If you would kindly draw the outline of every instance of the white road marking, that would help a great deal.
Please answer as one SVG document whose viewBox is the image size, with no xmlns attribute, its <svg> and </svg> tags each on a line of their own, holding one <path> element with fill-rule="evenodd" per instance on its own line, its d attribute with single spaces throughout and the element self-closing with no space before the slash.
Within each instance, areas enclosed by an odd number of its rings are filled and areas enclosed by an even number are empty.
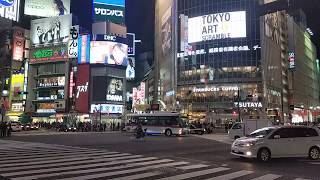
<svg viewBox="0 0 320 180">
<path fill-rule="evenodd" d="M 186 170 L 197 169 L 207 167 L 210 165 L 199 164 L 195 164 L 197 165 L 184 166 L 180 167 L 176 167 L 177 169 Z"/>
<path fill-rule="evenodd" d="M 139 179 L 146 178 L 158 175 L 160 175 L 160 173 L 155 173 L 151 172 L 153 173 L 147 173 L 139 174 L 128 176 L 121 177 L 119 178 L 114 178 L 108 180 L 135 180 Z"/>
</svg>

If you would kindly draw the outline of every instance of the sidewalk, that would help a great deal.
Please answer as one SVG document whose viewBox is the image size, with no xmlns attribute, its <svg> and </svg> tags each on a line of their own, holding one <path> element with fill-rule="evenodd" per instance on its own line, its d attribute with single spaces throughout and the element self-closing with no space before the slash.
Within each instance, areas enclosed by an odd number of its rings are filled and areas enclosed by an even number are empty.
<svg viewBox="0 0 320 180">
<path fill-rule="evenodd" d="M 232 144 L 234 140 L 229 138 L 228 134 L 224 133 L 217 133 L 213 134 L 209 134 L 199 135 L 194 135 L 200 138 L 209 139 L 207 140 L 212 140 L 227 144 Z"/>
<path fill-rule="evenodd" d="M 24 131 L 16 132 L 12 132 L 12 136 L 37 136 L 56 135 L 68 135 L 85 134 L 91 134 L 96 133 L 103 134 L 118 133 L 121 131 L 96 131 L 98 132 L 92 131 L 84 132 L 80 131 L 72 132 L 59 132 L 54 130 L 38 129 L 40 130 Z"/>
</svg>

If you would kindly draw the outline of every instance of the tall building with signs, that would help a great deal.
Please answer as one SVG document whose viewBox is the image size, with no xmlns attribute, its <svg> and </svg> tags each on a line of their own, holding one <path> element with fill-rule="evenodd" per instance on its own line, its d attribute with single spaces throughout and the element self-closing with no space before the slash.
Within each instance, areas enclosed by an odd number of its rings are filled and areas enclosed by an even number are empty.
<svg viewBox="0 0 320 180">
<path fill-rule="evenodd" d="M 193 120 L 207 121 L 219 124 L 231 121 L 251 119 L 255 121 L 263 121 L 267 124 L 285 122 L 291 122 L 289 82 L 289 64 L 288 25 L 289 18 L 286 11 L 279 11 L 267 14 L 260 12 L 262 5 L 273 2 L 269 0 L 262 1 L 254 0 L 235 1 L 227 0 L 206 1 L 202 0 L 157 0 L 155 15 L 155 54 L 157 73 L 155 78 L 158 86 L 157 101 L 163 102 L 167 110 L 175 110 L 183 113 Z M 314 88 L 311 93 L 319 93 L 318 89 Z M 320 103 L 315 99 L 313 106 Z"/>
</svg>

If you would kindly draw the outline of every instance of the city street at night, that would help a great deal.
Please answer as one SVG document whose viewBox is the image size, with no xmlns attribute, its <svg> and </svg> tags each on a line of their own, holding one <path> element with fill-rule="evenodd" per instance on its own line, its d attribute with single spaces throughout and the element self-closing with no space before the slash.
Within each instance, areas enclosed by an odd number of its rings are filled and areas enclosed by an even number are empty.
<svg viewBox="0 0 320 180">
<path fill-rule="evenodd" d="M 163 178 L 175 180 L 180 179 L 215 179 L 219 180 L 232 179 L 244 179 L 267 180 L 277 179 L 281 180 L 290 179 L 320 179 L 319 175 L 320 161 L 312 161 L 306 158 L 290 158 L 274 159 L 266 163 L 262 163 L 255 160 L 251 160 L 230 156 L 230 141 L 226 138 L 220 142 L 218 137 L 227 136 L 223 134 L 212 134 L 200 136 L 173 137 L 157 136 L 149 136 L 142 140 L 137 140 L 130 135 L 124 133 L 114 132 L 107 133 L 70 133 L 51 135 L 18 135 L 1 141 L 0 152 L 0 175 L 12 179 L 66 179 L 70 178 L 79 179 L 122 179 L 126 180 L 131 179 L 159 179 Z"/>
</svg>

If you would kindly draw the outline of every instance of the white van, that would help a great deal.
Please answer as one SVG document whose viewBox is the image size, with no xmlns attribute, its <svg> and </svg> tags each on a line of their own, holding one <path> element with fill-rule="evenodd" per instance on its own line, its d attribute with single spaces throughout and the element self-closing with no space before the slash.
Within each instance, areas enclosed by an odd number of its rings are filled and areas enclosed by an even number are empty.
<svg viewBox="0 0 320 180">
<path fill-rule="evenodd" d="M 244 129 L 245 131 L 244 123 L 241 123 L 240 122 L 233 124 L 233 125 L 229 131 L 228 132 L 229 137 L 232 139 L 237 139 L 244 136 L 245 134 Z"/>
<path fill-rule="evenodd" d="M 286 126 L 284 127 L 268 127 L 257 130 L 252 133 L 248 136 L 235 140 L 231 147 L 231 154 L 242 157 L 251 158 L 257 158 L 262 161 L 267 161 L 272 158 L 287 157 L 308 157 L 313 160 L 319 160 L 320 156 L 320 133 L 319 129 L 311 127 L 303 126 Z"/>
</svg>

